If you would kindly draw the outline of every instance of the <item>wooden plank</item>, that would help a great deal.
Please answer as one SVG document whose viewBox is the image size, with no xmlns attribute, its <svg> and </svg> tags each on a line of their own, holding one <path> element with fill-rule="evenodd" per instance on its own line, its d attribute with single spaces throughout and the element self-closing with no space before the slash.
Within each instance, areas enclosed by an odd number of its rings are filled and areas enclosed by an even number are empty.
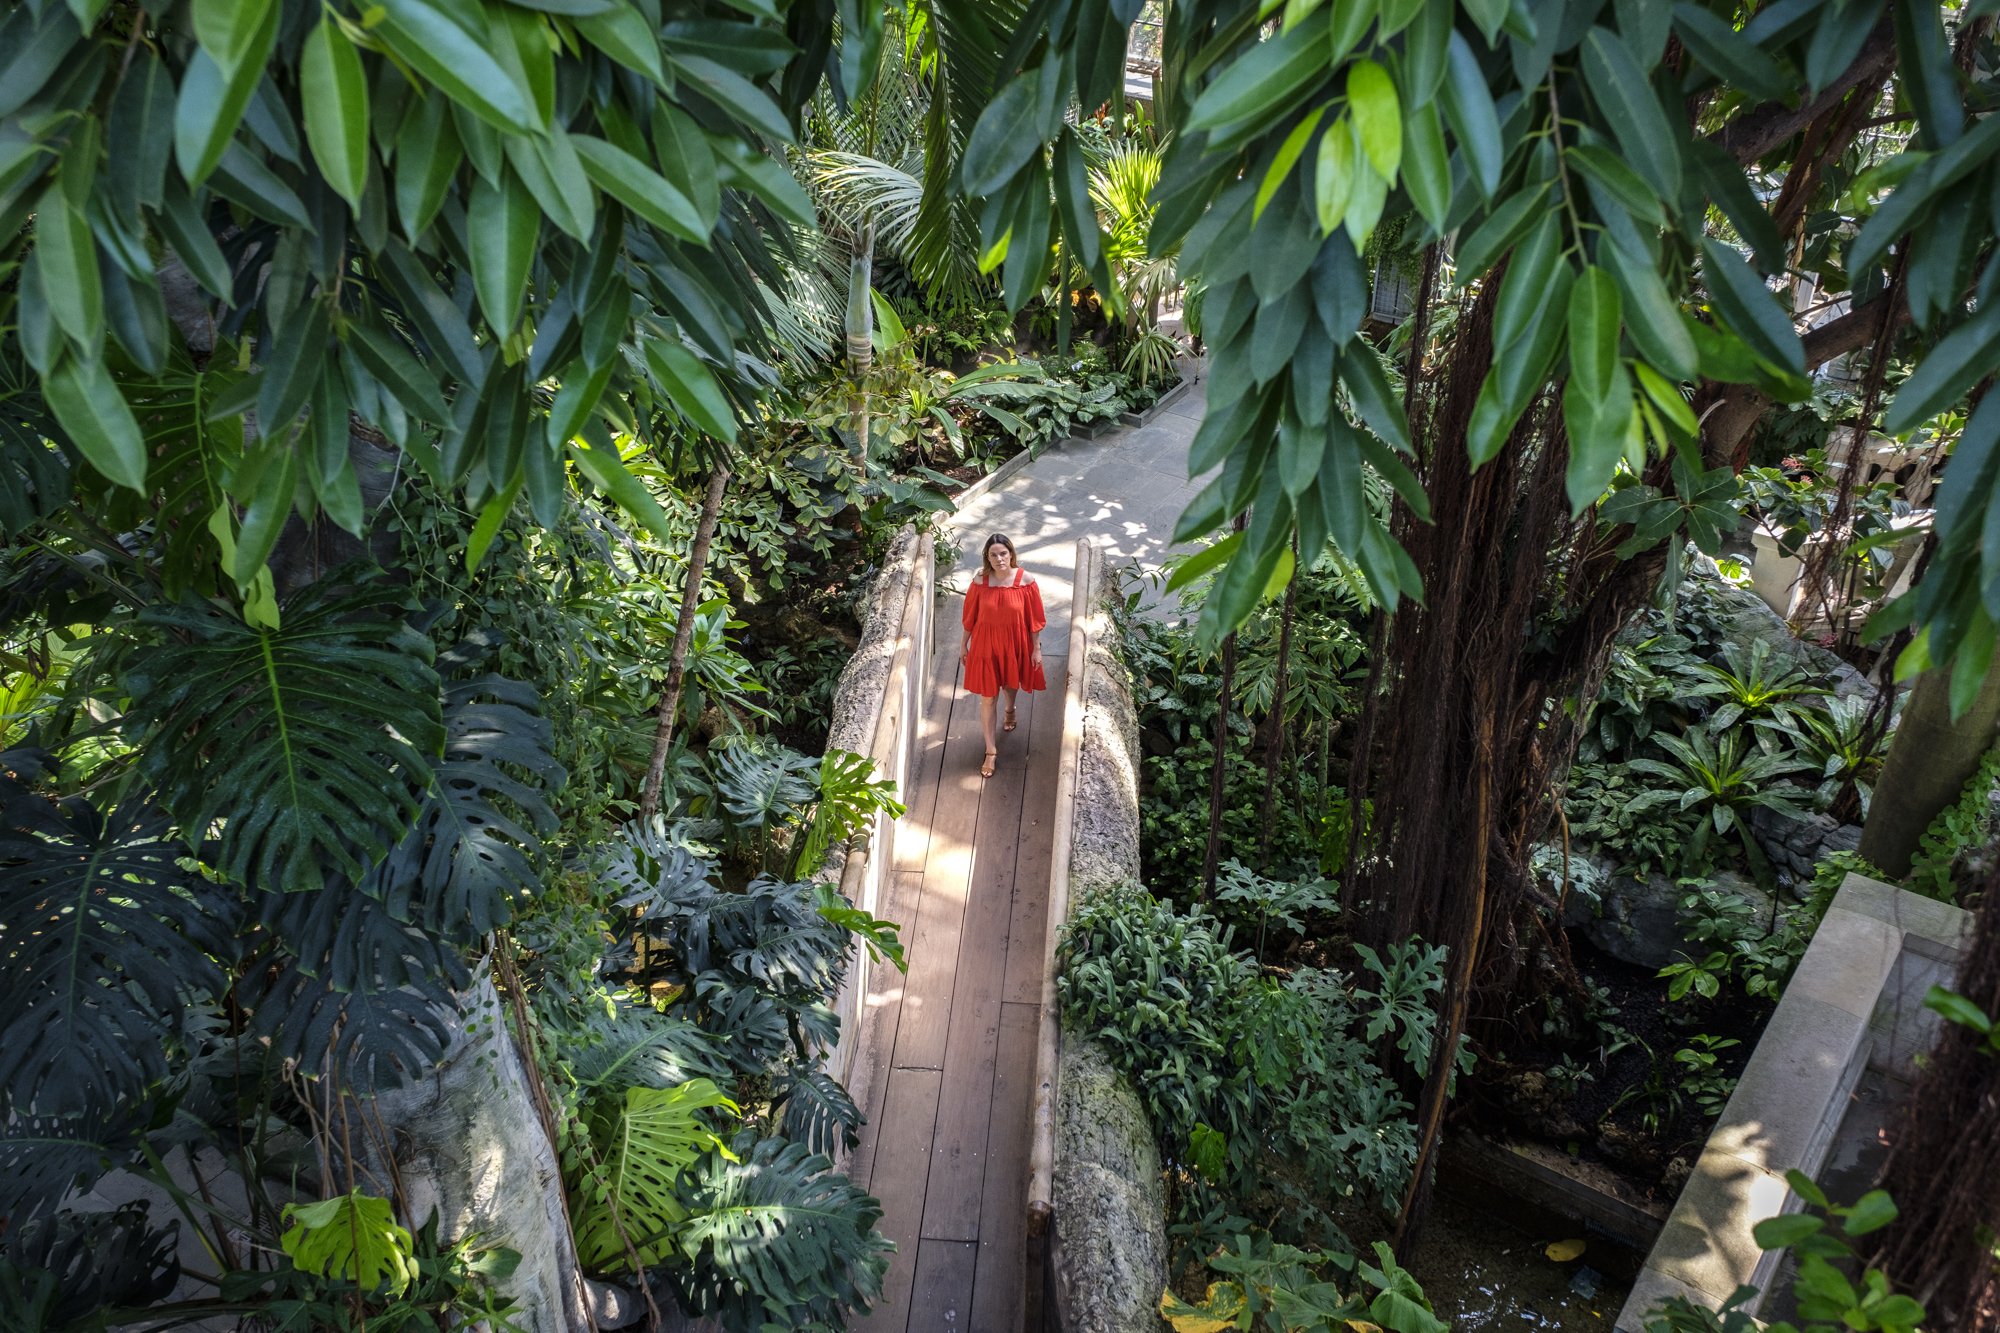
<svg viewBox="0 0 2000 1333">
<path fill-rule="evenodd" d="M 925 1239 L 918 1253 L 908 1329 L 912 1333 L 986 1333 L 984 1326 L 970 1323 L 978 1246 L 973 1243 Z"/>
<path fill-rule="evenodd" d="M 987 1168 L 981 1191 L 980 1243 L 974 1290 L 972 1329 L 1009 1333 L 1022 1327 L 1026 1275 L 1025 1228 L 1038 1006 L 1006 1003 L 1002 1008 L 988 1142 Z"/>
<path fill-rule="evenodd" d="M 909 964 L 893 1062 L 898 1067 L 942 1069 L 959 950 L 960 933 L 972 868 L 973 842 L 983 792 L 977 765 L 984 746 L 979 730 L 976 696 L 959 694 L 951 704 L 936 805 L 915 930 L 907 948 Z"/>
<path fill-rule="evenodd" d="M 923 729 L 917 761 L 904 795 L 906 812 L 896 823 L 893 869 L 897 871 L 922 871 L 925 863 L 940 785 L 939 781 L 953 691 L 951 680 L 930 680 L 921 724 Z"/>
<path fill-rule="evenodd" d="M 1044 666 L 1049 689 L 1039 696 L 1029 739 L 1030 756 L 1029 777 L 1019 833 L 1019 860 L 1008 933 L 1006 972 L 1003 997 L 1007 1002 L 1040 1004 L 1046 950 L 1048 882 L 1054 843 L 1056 789 L 1061 747 L 1066 658 L 1046 657 Z"/>
<path fill-rule="evenodd" d="M 890 1078 L 890 1065 L 907 976 L 890 964 L 882 963 L 872 968 L 867 1006 L 862 1017 L 866 1044 L 858 1059 L 872 1063 L 865 1082 L 865 1103 L 862 1107 L 868 1127 L 879 1126 L 884 1114 Z M 891 874 L 884 918 L 896 923 L 907 948 L 912 935 L 922 882 L 921 874 L 898 872 Z M 845 1169 L 849 1176 L 865 1188 L 869 1185 L 878 1139 L 865 1127 Z"/>
<path fill-rule="evenodd" d="M 1005 941 L 1013 897 L 1022 805 L 1028 784 L 1023 739 L 1033 722 L 1034 696 L 1028 695 L 1017 706 L 1018 730 L 1003 739 L 1003 762 L 982 797 L 974 840 L 973 869 L 962 927 L 951 1014 L 947 1032 L 936 1140 L 933 1144 L 922 1235 L 927 1239 L 970 1241 L 977 1239 L 1007 947 Z"/>
<path fill-rule="evenodd" d="M 906 1150 L 911 1143 L 928 1143 L 934 1132 L 940 1084 L 940 1073 L 930 1070 L 891 1070 L 888 1077 L 887 1102 L 881 1121 L 864 1129 L 863 1149 L 869 1152 L 874 1167 L 868 1187 L 885 1209 L 878 1229 L 899 1248 L 890 1258 L 881 1303 L 860 1326 L 875 1329 L 903 1329 L 910 1310 L 927 1172 L 927 1156 Z M 872 1140 L 893 1145 L 891 1152 L 876 1156 Z"/>
</svg>

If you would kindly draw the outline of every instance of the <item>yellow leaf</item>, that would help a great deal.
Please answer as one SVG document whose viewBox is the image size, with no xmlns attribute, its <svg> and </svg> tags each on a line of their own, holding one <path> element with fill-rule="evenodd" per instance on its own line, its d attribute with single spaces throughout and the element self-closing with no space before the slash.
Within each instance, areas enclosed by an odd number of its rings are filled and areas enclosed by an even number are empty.
<svg viewBox="0 0 2000 1333">
<path fill-rule="evenodd" d="M 1243 1291 L 1235 1283 L 1218 1281 L 1209 1284 L 1201 1305 L 1191 1305 L 1182 1301 L 1170 1290 L 1163 1292 L 1159 1305 L 1159 1312 L 1177 1333 L 1221 1333 L 1234 1328 L 1247 1303 Z"/>
<path fill-rule="evenodd" d="M 1353 1319 L 1346 1319 L 1345 1323 L 1352 1333 L 1383 1333 L 1379 1325 L 1365 1320 Z"/>
<path fill-rule="evenodd" d="M 1557 1262 L 1566 1262 L 1577 1258 L 1585 1252 L 1586 1241 L 1579 1238 L 1573 1238 L 1552 1243 L 1545 1248 L 1545 1256 Z"/>
</svg>

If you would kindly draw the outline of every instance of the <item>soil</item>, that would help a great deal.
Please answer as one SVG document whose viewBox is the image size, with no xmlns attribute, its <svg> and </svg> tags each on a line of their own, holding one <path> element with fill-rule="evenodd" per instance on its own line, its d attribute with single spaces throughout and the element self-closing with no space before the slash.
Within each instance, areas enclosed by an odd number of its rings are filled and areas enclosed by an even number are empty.
<svg viewBox="0 0 2000 1333">
<path fill-rule="evenodd" d="M 1714 1000 L 1690 994 L 1678 1001 L 1667 1000 L 1668 983 L 1648 970 L 1609 957 L 1572 936 L 1575 963 L 1599 994 L 1588 1016 L 1567 1012 L 1539 1021 L 1525 1017 L 1508 1048 L 1492 1053 L 1475 1076 L 1470 1115 L 1486 1126 L 1553 1145 L 1577 1158 L 1605 1163 L 1647 1197 L 1670 1201 L 1676 1197 L 1714 1122 L 1715 1115 L 1694 1101 L 1688 1070 L 1674 1056 L 1703 1034 L 1738 1043 L 1717 1052 L 1716 1073 L 1733 1082 L 1744 1066 L 1775 1005 L 1727 985 Z"/>
</svg>

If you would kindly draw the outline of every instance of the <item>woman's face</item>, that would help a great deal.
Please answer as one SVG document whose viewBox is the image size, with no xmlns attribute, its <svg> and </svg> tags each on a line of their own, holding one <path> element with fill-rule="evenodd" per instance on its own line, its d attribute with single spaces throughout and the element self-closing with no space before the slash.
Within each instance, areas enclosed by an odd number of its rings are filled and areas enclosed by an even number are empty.
<svg viewBox="0 0 2000 1333">
<path fill-rule="evenodd" d="M 997 574 L 1005 574 L 1012 568 L 1013 560 L 1012 552 L 1004 544 L 994 543 L 986 549 L 986 559 L 989 570 Z"/>
</svg>

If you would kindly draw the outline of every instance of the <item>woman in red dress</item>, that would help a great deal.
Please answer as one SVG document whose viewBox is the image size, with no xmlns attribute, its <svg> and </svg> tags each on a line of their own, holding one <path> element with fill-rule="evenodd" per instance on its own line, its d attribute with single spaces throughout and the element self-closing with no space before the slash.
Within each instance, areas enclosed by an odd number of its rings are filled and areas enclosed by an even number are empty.
<svg viewBox="0 0 2000 1333">
<path fill-rule="evenodd" d="M 995 719 L 997 694 L 1004 689 L 1007 696 L 1003 730 L 1015 730 L 1017 692 L 1046 689 L 1038 637 L 1047 622 L 1037 586 L 1019 567 L 1014 545 L 1008 537 L 996 533 L 985 542 L 983 566 L 968 588 L 963 611 L 964 642 L 961 657 L 966 687 L 981 698 L 980 713 L 986 751 L 980 775 L 992 777 L 997 753 Z"/>
</svg>

